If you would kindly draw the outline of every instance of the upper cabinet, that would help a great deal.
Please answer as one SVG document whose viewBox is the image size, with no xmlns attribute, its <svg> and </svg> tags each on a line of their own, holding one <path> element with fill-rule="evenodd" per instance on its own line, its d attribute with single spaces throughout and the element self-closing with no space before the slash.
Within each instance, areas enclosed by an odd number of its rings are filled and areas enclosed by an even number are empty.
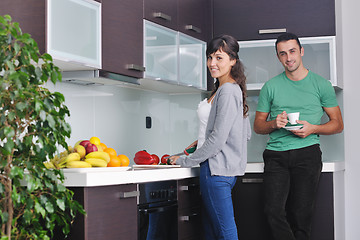
<svg viewBox="0 0 360 240">
<path fill-rule="evenodd" d="M 38 44 L 41 53 L 47 52 L 51 54 L 54 60 L 55 64 L 64 70 L 78 70 L 95 69 L 101 67 L 101 6 L 99 2 L 86 0 L 29 0 L 25 1 L 21 0 L 1 0 L 0 5 L 0 14 L 3 15 L 7 14 L 11 16 L 14 21 L 19 22 L 22 31 L 30 34 Z"/>
<path fill-rule="evenodd" d="M 266 81 L 284 71 L 283 67 L 276 56 L 275 47 L 275 39 L 269 40 L 247 41 L 239 41 L 240 50 L 239 53 L 239 59 L 244 63 L 247 79 L 247 86 L 248 90 L 259 90 Z M 342 88 L 342 83 L 338 81 L 336 71 L 336 65 L 335 36 L 330 36 L 326 37 L 317 37 L 301 38 L 299 39 L 304 50 L 304 55 L 302 58 L 303 63 L 306 68 L 318 74 L 331 82 L 334 87 Z"/>
<path fill-rule="evenodd" d="M 211 26 L 211 0 L 144 0 L 144 18 L 150 21 L 161 25 L 176 31 L 179 31 L 190 36 L 205 41 L 210 40 L 212 27 Z"/>
<path fill-rule="evenodd" d="M 144 74 L 144 78 L 151 80 L 158 80 L 184 86 L 193 87 L 197 89 L 206 90 L 206 78 L 205 55 L 205 42 L 159 25 L 145 20 L 144 37 L 144 57 L 146 70 Z"/>
<path fill-rule="evenodd" d="M 125 75 L 137 78 L 143 77 L 143 71 L 145 71 L 143 60 L 143 12 L 142 10 L 143 0 L 102 0 L 102 51 L 103 55 L 102 62 L 102 70 Z"/>
<path fill-rule="evenodd" d="M 101 4 L 95 1 L 83 0 L 47 0 L 47 51 L 53 58 L 67 64 L 73 62 L 88 66 L 96 69 L 101 68 Z"/>
<path fill-rule="evenodd" d="M 178 0 L 178 31 L 202 40 L 206 42 L 211 39 L 211 29 L 212 31 L 211 24 L 211 0 Z"/>
<path fill-rule="evenodd" d="M 178 30 L 178 17 L 177 4 L 177 0 L 144 0 L 144 19 L 146 19 L 153 22 L 174 30 Z"/>
<path fill-rule="evenodd" d="M 240 0 L 213 0 L 214 35 L 225 34 L 233 35 L 239 40 L 249 40 L 272 39 L 277 37 L 281 32 L 291 32 L 301 37 L 328 36 L 335 36 L 335 0 L 304 0 L 300 1 L 290 0 Z"/>
</svg>

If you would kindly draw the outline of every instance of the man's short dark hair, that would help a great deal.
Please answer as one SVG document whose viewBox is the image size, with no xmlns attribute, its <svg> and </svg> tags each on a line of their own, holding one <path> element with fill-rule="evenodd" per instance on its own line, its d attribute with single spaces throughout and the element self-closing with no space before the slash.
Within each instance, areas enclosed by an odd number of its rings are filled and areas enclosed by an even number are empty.
<svg viewBox="0 0 360 240">
<path fill-rule="evenodd" d="M 275 46 L 276 52 L 277 54 L 277 44 L 284 41 L 295 40 L 296 40 L 299 46 L 300 52 L 301 50 L 301 44 L 298 38 L 295 34 L 291 33 L 285 33 L 280 35 L 279 35 L 276 41 Z"/>
</svg>

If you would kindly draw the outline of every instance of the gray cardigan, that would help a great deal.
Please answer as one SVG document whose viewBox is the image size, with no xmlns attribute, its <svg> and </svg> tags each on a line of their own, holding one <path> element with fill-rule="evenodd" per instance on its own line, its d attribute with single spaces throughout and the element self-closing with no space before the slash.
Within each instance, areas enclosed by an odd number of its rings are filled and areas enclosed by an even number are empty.
<svg viewBox="0 0 360 240">
<path fill-rule="evenodd" d="M 242 92 L 238 84 L 229 83 L 225 83 L 218 89 L 213 101 L 207 125 L 204 144 L 192 154 L 187 157 L 181 157 L 175 162 L 183 167 L 191 167 L 200 164 L 208 159 L 211 175 L 230 176 L 239 176 L 244 175 L 247 162 L 247 142 L 251 136 L 251 131 L 249 117 L 243 117 L 243 107 Z"/>
</svg>

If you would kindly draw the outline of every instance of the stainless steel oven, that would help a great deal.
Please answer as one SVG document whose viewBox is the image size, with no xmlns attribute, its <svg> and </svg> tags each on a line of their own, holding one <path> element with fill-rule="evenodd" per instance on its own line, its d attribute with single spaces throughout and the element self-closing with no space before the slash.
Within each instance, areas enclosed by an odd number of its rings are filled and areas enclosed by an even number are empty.
<svg viewBox="0 0 360 240">
<path fill-rule="evenodd" d="M 178 213 L 177 194 L 177 181 L 160 181 L 158 182 L 151 182 L 139 184 L 139 189 L 140 195 L 138 199 L 138 240 L 177 240 L 178 232 Z"/>
</svg>

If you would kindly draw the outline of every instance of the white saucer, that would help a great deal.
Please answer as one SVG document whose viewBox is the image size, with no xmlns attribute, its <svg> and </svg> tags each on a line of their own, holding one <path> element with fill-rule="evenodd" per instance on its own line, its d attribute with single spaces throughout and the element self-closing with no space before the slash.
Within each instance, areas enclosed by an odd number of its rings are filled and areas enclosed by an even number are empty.
<svg viewBox="0 0 360 240">
<path fill-rule="evenodd" d="M 290 131 L 291 130 L 297 130 L 303 127 L 303 125 L 298 125 L 296 126 L 286 126 L 284 127 L 285 129 Z"/>
</svg>

